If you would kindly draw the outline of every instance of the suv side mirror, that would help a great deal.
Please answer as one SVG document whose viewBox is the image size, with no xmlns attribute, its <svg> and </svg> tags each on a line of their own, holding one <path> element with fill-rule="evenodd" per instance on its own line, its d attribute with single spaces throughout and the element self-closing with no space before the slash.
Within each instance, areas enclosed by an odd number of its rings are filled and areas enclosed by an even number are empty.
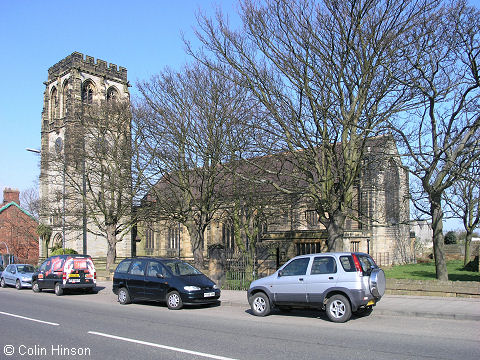
<svg viewBox="0 0 480 360">
<path fill-rule="evenodd" d="M 165 277 L 163 274 L 159 273 L 157 273 L 156 276 L 158 278 L 164 279 Z"/>
<path fill-rule="evenodd" d="M 280 270 L 278 272 L 278 277 L 282 277 L 283 276 L 283 272 L 284 271 Z"/>
</svg>

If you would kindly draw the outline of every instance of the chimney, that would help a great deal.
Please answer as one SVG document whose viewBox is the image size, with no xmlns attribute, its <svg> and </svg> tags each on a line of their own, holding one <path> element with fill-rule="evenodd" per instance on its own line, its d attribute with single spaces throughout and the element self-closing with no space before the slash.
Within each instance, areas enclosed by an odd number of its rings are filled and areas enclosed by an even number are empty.
<svg viewBox="0 0 480 360">
<path fill-rule="evenodd" d="M 7 204 L 13 201 L 14 202 L 18 205 L 20 206 L 19 193 L 20 193 L 19 190 L 7 188 L 5 188 L 3 192 L 3 205 Z"/>
</svg>

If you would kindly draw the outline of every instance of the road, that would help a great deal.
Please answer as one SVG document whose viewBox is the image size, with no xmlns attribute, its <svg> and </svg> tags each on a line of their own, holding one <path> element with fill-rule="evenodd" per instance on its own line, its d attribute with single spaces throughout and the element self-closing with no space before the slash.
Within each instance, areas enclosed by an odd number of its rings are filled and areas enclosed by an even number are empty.
<svg viewBox="0 0 480 360">
<path fill-rule="evenodd" d="M 264 318 L 252 316 L 248 308 L 239 306 L 191 307 L 178 311 L 172 311 L 160 304 L 137 303 L 124 306 L 117 304 L 114 295 L 109 293 L 56 296 L 51 292 L 34 293 L 30 290 L 17 291 L 13 288 L 0 289 L 0 359 L 41 359 L 60 358 L 79 359 L 84 358 L 97 359 L 297 359 L 478 359 L 480 352 L 480 327 L 477 321 L 399 317 L 373 314 L 365 318 L 355 318 L 344 324 L 332 324 L 322 313 L 310 311 L 293 311 L 289 313 L 276 313 Z"/>
</svg>

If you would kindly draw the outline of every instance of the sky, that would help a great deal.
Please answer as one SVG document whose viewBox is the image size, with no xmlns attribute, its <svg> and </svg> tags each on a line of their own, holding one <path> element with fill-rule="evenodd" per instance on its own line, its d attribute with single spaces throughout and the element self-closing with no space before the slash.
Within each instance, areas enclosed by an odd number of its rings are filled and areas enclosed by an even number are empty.
<svg viewBox="0 0 480 360">
<path fill-rule="evenodd" d="M 196 14 L 200 9 L 207 14 L 213 16 L 218 5 L 233 23 L 238 23 L 237 6 L 236 0 L 135 0 L 93 1 L 43 0 L 0 0 L 0 71 L 3 87 L 0 98 L 0 202 L 5 187 L 17 189 L 21 192 L 38 187 L 39 167 L 39 155 L 25 150 L 27 148 L 40 149 L 41 114 L 43 107 L 44 82 L 48 77 L 48 68 L 75 51 L 127 68 L 129 81 L 132 85 L 131 94 L 135 97 L 135 84 L 161 72 L 166 66 L 178 68 L 188 61 L 181 35 L 199 47 L 195 38 Z M 460 222 L 448 221 L 445 229 L 461 229 Z M 470 0 L 470 4 L 478 5 L 479 0 Z"/>
<path fill-rule="evenodd" d="M 22 191 L 38 186 L 39 168 L 39 155 L 25 150 L 27 148 L 40 149 L 41 114 L 43 107 L 44 82 L 48 77 L 48 68 L 75 51 L 127 68 L 129 81 L 133 85 L 130 89 L 134 97 L 136 81 L 148 80 L 152 76 L 159 73 L 167 66 L 175 68 L 180 67 L 188 61 L 181 35 L 196 43 L 193 29 L 196 24 L 195 16 L 199 9 L 213 16 L 217 7 L 221 7 L 223 12 L 235 18 L 237 5 L 235 0 L 179 0 L 175 1 L 161 0 L 70 1 L 44 0 L 0 0 L 0 72 L 4 88 L 0 97 L 0 201 L 3 197 L 3 188 L 8 187 Z"/>
</svg>

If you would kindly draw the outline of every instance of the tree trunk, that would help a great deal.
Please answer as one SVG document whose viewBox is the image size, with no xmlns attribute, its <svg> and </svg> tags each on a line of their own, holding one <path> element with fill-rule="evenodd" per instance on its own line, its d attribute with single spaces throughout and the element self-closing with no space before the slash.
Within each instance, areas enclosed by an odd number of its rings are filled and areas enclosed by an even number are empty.
<svg viewBox="0 0 480 360">
<path fill-rule="evenodd" d="M 448 273 L 444 253 L 443 219 L 443 213 L 441 205 L 441 195 L 436 195 L 431 197 L 432 230 L 433 228 L 433 246 L 435 262 L 436 270 L 436 278 L 439 280 L 448 280 Z"/>
<path fill-rule="evenodd" d="M 185 224 L 190 235 L 190 239 L 194 260 L 194 266 L 202 270 L 204 266 L 203 245 L 202 247 L 203 241 L 203 235 L 197 228 L 193 222 Z"/>
<path fill-rule="evenodd" d="M 470 259 L 470 247 L 473 235 L 472 231 L 467 231 L 465 241 L 465 249 L 464 266 L 465 266 L 469 263 Z"/>
<path fill-rule="evenodd" d="M 331 216 L 326 226 L 328 235 L 327 242 L 327 250 L 333 252 L 339 252 L 344 251 L 343 247 L 344 227 L 345 220 L 345 216 L 341 214 L 337 215 Z"/>
<path fill-rule="evenodd" d="M 116 258 L 116 236 L 115 232 L 116 226 L 114 225 L 107 225 L 107 243 L 108 247 L 107 250 L 106 271 L 109 272 L 110 270 L 114 265 Z"/>
</svg>

